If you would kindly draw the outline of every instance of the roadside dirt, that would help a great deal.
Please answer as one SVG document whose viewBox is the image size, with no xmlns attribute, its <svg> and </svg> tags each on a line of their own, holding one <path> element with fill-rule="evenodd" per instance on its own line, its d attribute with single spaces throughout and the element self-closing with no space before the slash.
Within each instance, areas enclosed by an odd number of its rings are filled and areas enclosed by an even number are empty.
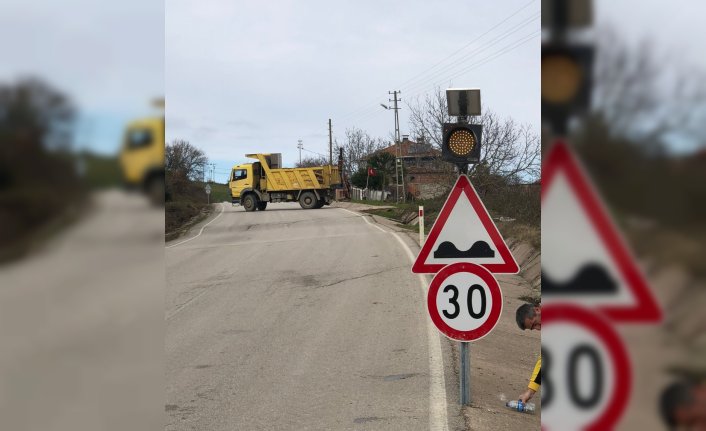
<svg viewBox="0 0 706 431">
<path fill-rule="evenodd" d="M 660 325 L 623 324 L 615 326 L 628 350 L 633 376 L 633 385 L 628 406 L 620 423 L 620 429 L 629 430 L 651 429 L 657 424 L 664 424 L 658 408 L 662 392 L 669 384 L 685 378 L 703 382 L 706 376 L 706 315 L 702 312 L 706 304 L 706 284 L 701 280 L 694 278 L 680 265 L 659 266 L 657 262 L 641 265 L 647 268 L 646 274 L 654 295 L 662 308 L 665 320 Z"/>
<path fill-rule="evenodd" d="M 173 241 L 188 233 L 194 227 L 209 217 L 215 210 L 216 203 L 198 208 L 196 206 L 184 209 L 190 205 L 182 205 L 182 208 L 177 207 L 169 208 L 169 206 L 165 207 L 165 242 Z M 195 214 L 190 217 L 189 214 Z"/>
</svg>

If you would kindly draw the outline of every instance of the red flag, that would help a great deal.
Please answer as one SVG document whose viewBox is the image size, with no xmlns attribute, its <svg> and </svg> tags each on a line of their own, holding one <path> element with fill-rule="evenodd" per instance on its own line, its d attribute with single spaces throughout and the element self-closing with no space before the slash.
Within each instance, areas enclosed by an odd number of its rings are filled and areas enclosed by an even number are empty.
<svg viewBox="0 0 706 431">
<path fill-rule="evenodd" d="M 376 176 L 376 172 L 374 168 L 370 167 L 368 169 L 368 176 Z"/>
</svg>

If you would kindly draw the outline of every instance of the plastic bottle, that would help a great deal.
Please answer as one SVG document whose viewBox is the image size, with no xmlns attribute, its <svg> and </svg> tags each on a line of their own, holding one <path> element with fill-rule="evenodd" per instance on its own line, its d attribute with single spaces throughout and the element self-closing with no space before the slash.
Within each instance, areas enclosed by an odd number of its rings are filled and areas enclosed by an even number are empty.
<svg viewBox="0 0 706 431">
<path fill-rule="evenodd" d="M 513 400 L 506 403 L 506 407 L 521 412 L 533 414 L 535 410 L 535 405 L 532 403 L 524 403 L 520 400 Z"/>
</svg>

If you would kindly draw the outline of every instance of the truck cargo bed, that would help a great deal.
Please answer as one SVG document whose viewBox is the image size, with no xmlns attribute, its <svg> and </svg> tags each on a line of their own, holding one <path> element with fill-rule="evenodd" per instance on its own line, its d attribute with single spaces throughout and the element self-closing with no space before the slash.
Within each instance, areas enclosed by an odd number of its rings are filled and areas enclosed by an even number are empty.
<svg viewBox="0 0 706 431">
<path fill-rule="evenodd" d="M 338 167 L 330 165 L 316 167 L 298 168 L 270 168 L 265 155 L 259 154 L 248 154 L 247 157 L 259 159 L 264 172 L 260 180 L 261 189 L 271 192 L 297 190 L 328 189 L 335 185 L 341 184 L 341 175 Z"/>
<path fill-rule="evenodd" d="M 336 184 L 340 183 L 338 172 L 337 168 L 326 166 L 327 167 L 305 168 L 286 168 L 266 170 L 266 175 L 263 180 L 267 181 L 266 189 L 270 191 L 293 190 L 319 189 L 330 188 L 332 184 Z"/>
</svg>

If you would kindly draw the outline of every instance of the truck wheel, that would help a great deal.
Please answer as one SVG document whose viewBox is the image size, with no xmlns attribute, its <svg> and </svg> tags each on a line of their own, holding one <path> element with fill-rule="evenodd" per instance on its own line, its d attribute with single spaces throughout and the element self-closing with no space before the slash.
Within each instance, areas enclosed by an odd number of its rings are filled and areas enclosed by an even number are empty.
<svg viewBox="0 0 706 431">
<path fill-rule="evenodd" d="M 258 201 L 257 196 L 251 193 L 251 194 L 246 195 L 243 200 L 243 208 L 244 206 L 245 211 L 250 212 L 255 211 L 258 205 Z"/>
<path fill-rule="evenodd" d="M 318 200 L 314 208 L 315 209 L 319 209 L 323 207 L 325 203 L 325 201 L 323 200 Z"/>
<path fill-rule="evenodd" d="M 316 208 L 317 200 L 315 193 L 311 191 L 307 191 L 302 193 L 299 200 L 300 206 L 304 209 L 312 209 Z"/>
<path fill-rule="evenodd" d="M 268 202 L 263 201 L 259 201 L 261 202 L 258 202 L 257 209 L 261 211 L 264 211 L 266 209 Z"/>
</svg>

